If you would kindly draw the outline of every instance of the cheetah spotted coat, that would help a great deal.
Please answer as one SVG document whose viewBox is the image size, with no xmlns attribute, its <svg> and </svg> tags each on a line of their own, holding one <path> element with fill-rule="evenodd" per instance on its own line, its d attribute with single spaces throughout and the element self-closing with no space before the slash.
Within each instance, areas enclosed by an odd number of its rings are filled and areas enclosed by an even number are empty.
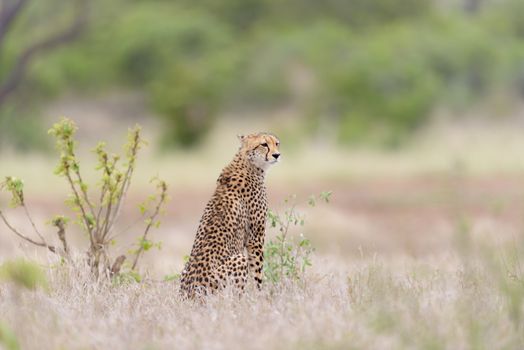
<svg viewBox="0 0 524 350">
<path fill-rule="evenodd" d="M 189 259 L 182 273 L 181 280 L 181 291 L 190 298 L 216 290 L 230 282 L 239 289 L 243 289 L 247 281 L 249 271 L 259 287 L 262 281 L 263 251 L 266 219 L 268 207 L 264 179 L 268 167 L 277 162 L 280 155 L 278 151 L 279 141 L 274 135 L 265 133 L 240 136 L 242 146 L 230 164 L 224 168 L 217 181 L 217 188 L 205 209 L 199 225 Z"/>
</svg>

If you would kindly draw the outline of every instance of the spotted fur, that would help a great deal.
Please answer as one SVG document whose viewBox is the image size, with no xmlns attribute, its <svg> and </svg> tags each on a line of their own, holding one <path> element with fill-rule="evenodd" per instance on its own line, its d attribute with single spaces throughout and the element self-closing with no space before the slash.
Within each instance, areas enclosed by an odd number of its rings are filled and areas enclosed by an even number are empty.
<svg viewBox="0 0 524 350">
<path fill-rule="evenodd" d="M 270 133 L 258 133 L 239 137 L 241 146 L 231 163 L 224 168 L 217 181 L 217 188 L 204 210 L 189 259 L 182 273 L 181 280 L 181 291 L 187 296 L 203 295 L 218 289 L 230 282 L 240 290 L 244 289 L 250 272 L 259 287 L 262 281 L 263 252 L 266 218 L 268 209 L 264 179 L 268 168 L 279 160 L 279 139 Z"/>
</svg>

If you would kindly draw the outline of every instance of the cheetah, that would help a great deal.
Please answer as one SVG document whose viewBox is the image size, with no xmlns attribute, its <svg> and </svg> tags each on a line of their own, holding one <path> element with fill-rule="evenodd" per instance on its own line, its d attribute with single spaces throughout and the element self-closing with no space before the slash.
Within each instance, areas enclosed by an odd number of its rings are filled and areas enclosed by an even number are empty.
<svg viewBox="0 0 524 350">
<path fill-rule="evenodd" d="M 242 291 L 247 283 L 248 273 L 252 274 L 259 289 L 262 282 L 263 252 L 268 205 L 264 180 L 268 167 L 280 161 L 279 140 L 275 135 L 268 133 L 256 133 L 238 137 L 241 145 L 233 160 L 222 171 L 217 180 L 217 187 L 205 209 L 199 225 L 189 259 L 181 275 L 181 291 L 184 296 L 191 298 L 218 290 L 228 282 L 232 284 L 237 291 Z"/>
</svg>

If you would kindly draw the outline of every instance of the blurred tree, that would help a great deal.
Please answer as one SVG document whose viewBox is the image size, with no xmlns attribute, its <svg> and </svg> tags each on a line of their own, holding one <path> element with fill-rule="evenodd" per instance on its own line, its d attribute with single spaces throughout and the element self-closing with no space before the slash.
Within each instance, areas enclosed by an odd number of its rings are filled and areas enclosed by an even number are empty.
<svg viewBox="0 0 524 350">
<path fill-rule="evenodd" d="M 240 33 L 246 33 L 260 20 L 266 17 L 269 13 L 271 4 L 269 0 L 202 0 L 197 2 L 190 0 L 181 0 L 181 2 L 187 6 L 197 7 L 201 10 L 213 14 L 224 22 L 228 23 Z"/>
<path fill-rule="evenodd" d="M 89 0 L 76 0 L 73 4 L 75 12 L 73 20 L 70 25 L 65 28 L 33 42 L 19 52 L 8 70 L 2 69 L 3 73 L 0 77 L 0 107 L 5 100 L 18 86 L 23 79 L 29 64 L 39 55 L 75 40 L 82 32 L 86 26 L 87 18 L 87 11 Z M 5 39 L 16 20 L 30 1 L 28 0 L 5 0 L 0 5 L 0 53 L 4 53 L 5 49 Z"/>
<path fill-rule="evenodd" d="M 227 107 L 250 114 L 250 110 L 291 107 L 310 118 L 300 125 L 311 132 L 324 133 L 326 125 L 337 132 L 341 141 L 349 142 L 373 139 L 392 146 L 425 124 L 438 104 L 467 107 L 499 88 L 524 93 L 522 0 L 475 1 L 475 11 L 466 14 L 463 7 L 467 0 L 451 1 L 447 4 L 437 4 L 435 0 L 225 0 L 111 0 L 75 0 L 64 5 L 63 0 L 0 0 L 0 91 L 7 91 L 0 99 L 0 132 L 10 129 L 16 134 L 11 143 L 34 138 L 24 120 L 15 128 L 19 116 L 29 115 L 36 120 L 39 105 L 67 91 L 96 94 L 105 89 L 138 89 L 148 97 L 148 103 L 164 122 L 164 145 L 194 146 L 204 138 L 219 114 Z M 89 30 L 79 38 L 87 21 L 86 7 L 90 3 Z M 16 95 L 5 103 L 7 95 Z"/>
<path fill-rule="evenodd" d="M 216 113 L 219 106 L 220 88 L 215 87 L 207 72 L 197 65 L 185 64 L 179 64 L 170 69 L 163 78 L 153 82 L 151 91 L 154 108 L 160 112 L 165 122 L 166 128 L 164 134 L 164 145 L 170 146 L 175 145 L 187 147 L 198 144 L 214 124 Z"/>
<path fill-rule="evenodd" d="M 229 27 L 208 14 L 194 10 L 183 9 L 178 6 L 161 2 L 154 5 L 138 5 L 127 11 L 109 25 L 108 30 L 113 33 L 107 44 L 107 54 L 113 57 L 114 71 L 118 72 L 119 78 L 124 84 L 142 86 L 149 97 L 151 106 L 165 122 L 164 145 L 187 147 L 193 146 L 200 142 L 214 124 L 216 114 L 228 92 L 228 87 L 235 74 L 234 68 L 237 64 L 239 50 Z"/>
<path fill-rule="evenodd" d="M 480 0 L 465 0 L 463 1 L 463 5 L 464 11 L 466 11 L 468 13 L 475 13 L 480 10 L 481 6 L 484 1 Z"/>
<path fill-rule="evenodd" d="M 336 60 L 317 68 L 321 75 L 321 83 L 327 91 L 314 102 L 322 109 L 318 116 L 331 116 L 340 123 L 339 136 L 345 142 L 373 140 L 388 146 L 398 146 L 408 135 L 427 122 L 435 106 L 445 103 L 449 106 L 460 106 L 469 105 L 490 93 L 497 85 L 505 70 L 519 57 L 515 54 L 508 56 L 505 49 L 510 41 L 500 42 L 498 36 L 474 21 L 464 21 L 459 18 L 441 18 L 437 17 L 415 25 L 410 23 L 400 23 L 389 27 L 387 31 L 375 31 L 359 36 L 351 46 L 339 54 Z"/>
<path fill-rule="evenodd" d="M 430 0 L 328 0 L 321 1 L 303 0 L 264 0 L 268 5 L 268 19 L 282 23 L 310 23 L 316 20 L 323 20 L 328 19 L 343 23 L 355 29 L 366 28 L 373 26 L 381 26 L 394 21 L 415 19 L 430 14 L 432 10 L 434 2 Z"/>
</svg>

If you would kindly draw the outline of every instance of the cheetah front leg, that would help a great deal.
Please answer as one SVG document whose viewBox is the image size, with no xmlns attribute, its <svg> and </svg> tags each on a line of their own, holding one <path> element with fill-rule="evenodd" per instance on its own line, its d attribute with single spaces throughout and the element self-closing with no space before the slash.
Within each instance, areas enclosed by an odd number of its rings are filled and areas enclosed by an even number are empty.
<svg viewBox="0 0 524 350">
<path fill-rule="evenodd" d="M 257 287 L 260 289 L 262 281 L 262 274 L 264 255 L 263 248 L 264 244 L 265 226 L 265 221 L 261 220 L 257 220 L 255 224 L 250 227 L 251 228 L 247 244 L 247 248 L 249 268 L 257 284 Z"/>
</svg>

